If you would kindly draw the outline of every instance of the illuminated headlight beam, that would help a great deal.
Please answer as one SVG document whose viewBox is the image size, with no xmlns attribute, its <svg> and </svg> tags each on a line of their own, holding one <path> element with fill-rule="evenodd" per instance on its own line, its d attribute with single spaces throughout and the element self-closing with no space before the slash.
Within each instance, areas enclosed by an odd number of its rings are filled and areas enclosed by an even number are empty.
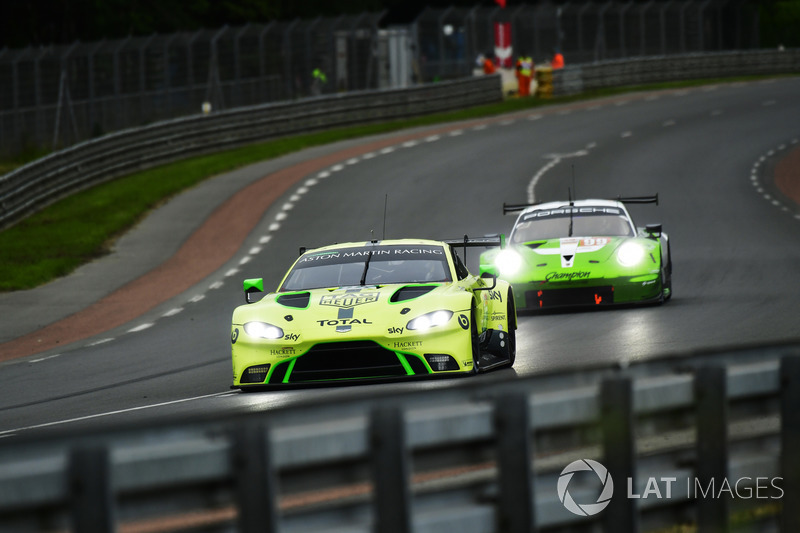
<svg viewBox="0 0 800 533">
<path fill-rule="evenodd" d="M 409 321 L 406 326 L 408 330 L 425 331 L 431 328 L 446 324 L 453 317 L 453 312 L 448 310 L 438 310 L 415 318 Z"/>
<path fill-rule="evenodd" d="M 284 333 L 282 329 L 276 326 L 267 323 L 254 321 L 244 324 L 244 330 L 249 336 L 257 338 L 274 339 L 279 339 L 283 337 Z"/>
<path fill-rule="evenodd" d="M 522 258 L 518 253 L 510 249 L 507 249 L 500 251 L 495 259 L 495 264 L 500 274 L 506 276 L 513 275 L 517 273 L 522 265 Z"/>
<path fill-rule="evenodd" d="M 631 267 L 638 265 L 642 261 L 645 256 L 645 251 L 642 246 L 634 242 L 626 242 L 617 250 L 617 257 L 618 261 L 622 266 Z"/>
</svg>

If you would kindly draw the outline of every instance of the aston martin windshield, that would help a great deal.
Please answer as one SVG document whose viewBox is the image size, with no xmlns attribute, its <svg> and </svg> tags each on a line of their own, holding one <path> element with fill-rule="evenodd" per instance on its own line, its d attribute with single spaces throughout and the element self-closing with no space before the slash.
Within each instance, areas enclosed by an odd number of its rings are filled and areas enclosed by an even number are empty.
<svg viewBox="0 0 800 533">
<path fill-rule="evenodd" d="M 423 282 L 450 282 L 451 278 L 445 251 L 442 246 L 422 245 L 405 246 L 401 245 L 382 246 L 377 245 L 316 252 L 312 251 L 305 254 L 299 259 L 279 290 L 281 292 L 334 287 Z"/>
<path fill-rule="evenodd" d="M 602 206 L 591 206 L 575 207 L 565 206 L 559 208 L 533 211 L 524 215 L 514 228 L 510 238 L 511 243 L 522 243 L 574 236 L 635 236 L 633 228 L 625 212 L 619 208 Z"/>
</svg>

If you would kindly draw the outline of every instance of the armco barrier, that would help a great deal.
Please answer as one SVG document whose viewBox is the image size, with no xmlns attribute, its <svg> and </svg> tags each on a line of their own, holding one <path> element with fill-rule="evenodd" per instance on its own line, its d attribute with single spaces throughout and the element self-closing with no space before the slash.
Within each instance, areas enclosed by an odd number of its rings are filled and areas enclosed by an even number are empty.
<svg viewBox="0 0 800 533">
<path fill-rule="evenodd" d="M 0 177 L 0 228 L 10 225 L 54 200 L 86 187 L 123 175 L 198 154 L 207 153 L 261 140 L 342 126 L 404 118 L 498 101 L 502 99 L 502 82 L 499 76 L 480 77 L 456 81 L 430 84 L 400 90 L 356 92 L 327 97 L 235 109 L 206 116 L 199 115 L 157 123 L 108 135 L 56 152 Z M 763 74 L 800 73 L 800 50 L 783 50 L 726 52 L 638 58 L 570 66 L 553 72 L 553 96 L 572 94 L 592 89 L 701 78 L 708 78 Z"/>
<path fill-rule="evenodd" d="M 683 80 L 719 78 L 754 75 L 800 74 L 800 49 L 776 50 L 739 51 L 632 58 L 577 65 L 569 65 L 565 68 L 553 71 L 553 95 L 575 94 L 596 89 L 629 86 Z"/>
<path fill-rule="evenodd" d="M 170 524 L 193 524 L 204 531 L 280 532 L 400 532 L 517 533 L 536 531 L 598 531 L 627 533 L 695 521 L 702 531 L 730 531 L 731 514 L 748 507 L 753 531 L 780 524 L 782 532 L 800 531 L 800 424 L 800 344 L 671 358 L 613 368 L 605 367 L 519 379 L 500 374 L 443 382 L 440 388 L 398 395 L 376 393 L 366 400 L 355 396 L 333 404 L 302 405 L 225 418 L 185 420 L 146 427 L 120 427 L 99 433 L 8 436 L 0 441 L 0 531 L 38 531 L 111 532 L 123 525 L 134 530 L 171 530 Z"/>
<path fill-rule="evenodd" d="M 463 108 L 503 100 L 499 75 L 431 84 L 398 90 L 355 92 L 289 102 L 249 107 L 161 122 L 100 137 L 51 154 L 0 177 L 0 227 L 10 225 L 54 200 L 78 190 L 119 176 L 202 153 L 208 153 L 263 140 L 345 126 L 386 121 Z"/>
</svg>

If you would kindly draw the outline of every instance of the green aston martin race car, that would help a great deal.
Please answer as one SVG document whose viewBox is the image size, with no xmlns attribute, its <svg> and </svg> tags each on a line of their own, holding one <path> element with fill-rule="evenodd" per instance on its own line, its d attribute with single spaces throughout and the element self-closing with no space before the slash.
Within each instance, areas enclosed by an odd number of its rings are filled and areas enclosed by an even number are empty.
<svg viewBox="0 0 800 533">
<path fill-rule="evenodd" d="M 247 390 L 269 386 L 349 380 L 376 380 L 471 373 L 514 364 L 516 313 L 511 285 L 492 276 L 478 277 L 469 273 L 455 248 L 498 245 L 498 239 L 465 239 L 456 241 L 396 240 L 344 243 L 302 252 L 276 290 L 253 303 L 250 295 L 264 290 L 262 278 L 243 281 L 247 304 L 234 309 L 231 328 L 233 387 Z"/>
<path fill-rule="evenodd" d="M 480 272 L 495 275 L 512 284 L 518 309 L 544 309 L 562 306 L 601 306 L 617 304 L 656 303 L 670 299 L 672 267 L 668 235 L 663 232 L 660 223 L 637 228 L 625 207 L 625 203 L 658 203 L 658 195 L 651 197 L 620 198 L 616 200 L 593 199 L 537 204 L 504 205 L 504 212 L 521 211 L 509 236 L 507 244 L 484 252 L 480 258 Z"/>
</svg>

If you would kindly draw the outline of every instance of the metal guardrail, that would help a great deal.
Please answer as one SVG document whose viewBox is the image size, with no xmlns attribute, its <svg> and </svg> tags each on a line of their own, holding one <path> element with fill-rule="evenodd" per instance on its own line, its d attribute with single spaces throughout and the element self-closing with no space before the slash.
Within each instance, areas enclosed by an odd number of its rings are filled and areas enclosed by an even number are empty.
<svg viewBox="0 0 800 533">
<path fill-rule="evenodd" d="M 383 76 L 388 58 L 380 52 L 386 42 L 378 26 L 385 13 L 362 12 L 334 17 L 321 17 L 200 29 L 196 31 L 132 36 L 119 39 L 13 49 L 0 48 L 0 156 L 16 155 L 29 148 L 56 149 L 114 131 L 193 114 L 206 102 L 221 110 L 339 92 L 402 87 L 407 85 L 388 85 Z M 327 75 L 325 83 L 316 83 L 312 72 L 317 68 Z"/>
<path fill-rule="evenodd" d="M 384 26 L 386 12 L 299 19 L 201 29 L 190 32 L 131 36 L 127 38 L 16 49 L 0 48 L 0 156 L 15 156 L 31 149 L 57 149 L 110 132 L 195 113 L 205 101 L 218 110 L 346 91 L 395 88 L 438 80 L 458 79 L 470 74 L 479 53 L 509 60 L 526 51 L 539 65 L 549 62 L 555 49 L 562 51 L 568 64 L 635 57 L 758 48 L 760 42 L 758 5 L 753 2 L 712 2 L 705 0 L 676 0 L 643 3 L 578 1 L 568 2 L 514 2 L 505 9 L 492 2 L 477 2 L 472 6 L 428 7 L 408 26 Z M 501 30 L 511 41 L 495 50 L 495 34 Z M 328 82 L 319 83 L 312 73 L 320 68 Z M 789 27 L 772 27 L 775 36 L 794 30 Z"/>
<path fill-rule="evenodd" d="M 238 108 L 233 110 L 166 121 L 122 131 L 78 144 L 35 161 L 0 177 L 0 228 L 6 227 L 55 200 L 78 190 L 119 176 L 191 156 L 276 137 L 349 125 L 404 118 L 498 101 L 502 98 L 502 83 L 499 77 L 476 77 L 463 80 L 417 86 L 409 89 L 349 93 L 297 101 Z M 553 72 L 553 95 L 571 94 L 598 88 L 686 79 L 764 74 L 800 73 L 800 50 L 771 51 L 728 52 L 641 58 L 573 66 Z"/>
<path fill-rule="evenodd" d="M 208 153 L 263 140 L 339 127 L 400 119 L 494 102 L 502 100 L 502 89 L 499 77 L 482 77 L 420 86 L 398 90 L 354 92 L 297 101 L 238 108 L 233 110 L 166 121 L 122 131 L 78 144 L 42 158 L 0 177 L 0 227 L 10 225 L 54 200 L 81 189 L 116 177 L 202 153 Z"/>
<path fill-rule="evenodd" d="M 553 95 L 577 94 L 589 90 L 613 87 L 618 87 L 683 80 L 718 78 L 755 75 L 800 74 L 800 49 L 788 49 L 784 50 L 770 50 L 740 51 L 633 58 L 568 66 L 563 69 L 553 70 Z"/>
<path fill-rule="evenodd" d="M 38 531 L 68 529 L 77 533 L 115 531 L 119 524 L 153 531 L 174 529 L 176 523 L 193 523 L 205 531 L 399 532 L 456 531 L 463 533 L 598 530 L 626 533 L 672 524 L 696 521 L 700 531 L 729 531 L 732 512 L 755 503 L 759 519 L 788 532 L 800 530 L 800 456 L 793 452 L 800 444 L 800 344 L 666 359 L 619 368 L 605 367 L 533 377 L 461 380 L 448 387 L 402 395 L 380 394 L 367 400 L 353 399 L 330 405 L 299 406 L 223 419 L 200 419 L 80 435 L 16 436 L 0 443 L 0 531 Z M 564 479 L 567 465 L 579 460 L 601 461 L 613 479 L 613 495 L 605 509 L 590 517 L 571 513 L 562 502 L 571 501 L 587 511 L 599 498 L 598 477 Z"/>
</svg>

